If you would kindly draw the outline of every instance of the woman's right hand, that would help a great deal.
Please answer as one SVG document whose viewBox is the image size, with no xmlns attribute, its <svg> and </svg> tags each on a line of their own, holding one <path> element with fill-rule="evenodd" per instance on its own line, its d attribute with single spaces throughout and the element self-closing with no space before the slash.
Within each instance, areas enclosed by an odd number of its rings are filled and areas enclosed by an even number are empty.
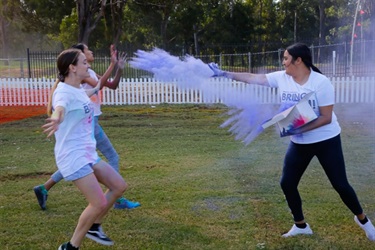
<svg viewBox="0 0 375 250">
<path fill-rule="evenodd" d="M 207 65 L 211 68 L 210 69 L 214 72 L 214 75 L 211 77 L 219 77 L 226 76 L 226 72 L 220 69 L 218 65 L 216 63 L 212 62 Z"/>
</svg>

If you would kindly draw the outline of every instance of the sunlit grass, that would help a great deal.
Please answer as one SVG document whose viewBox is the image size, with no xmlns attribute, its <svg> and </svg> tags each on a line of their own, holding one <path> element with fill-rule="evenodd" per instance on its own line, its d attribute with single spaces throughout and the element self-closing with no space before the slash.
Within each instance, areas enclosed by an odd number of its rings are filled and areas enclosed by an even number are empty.
<svg viewBox="0 0 375 250">
<path fill-rule="evenodd" d="M 197 105 L 159 105 L 154 108 L 145 106 L 132 106 L 104 107 L 100 122 L 119 154 L 121 161 L 121 173 L 130 186 L 125 197 L 141 202 L 141 207 L 130 211 L 112 210 L 103 226 L 115 243 L 111 249 L 308 249 L 374 249 L 375 244 L 368 241 L 359 227 L 354 223 L 352 214 L 344 205 L 329 183 L 317 160 L 313 160 L 300 184 L 306 218 L 314 231 L 314 236 L 285 239 L 279 236 L 292 226 L 292 220 L 279 184 L 283 157 L 288 144 L 288 138 L 279 138 L 274 129 L 270 128 L 247 147 L 240 142 L 234 140 L 232 135 L 219 126 L 225 119 L 225 107 L 218 105 L 209 106 Z M 40 128 L 44 121 L 42 116 L 0 125 L 0 219 L 0 249 L 55 249 L 70 238 L 79 215 L 87 203 L 72 184 L 63 181 L 50 191 L 46 211 L 40 210 L 32 190 L 33 186 L 44 182 L 55 170 L 53 150 L 53 140 L 46 139 Z M 342 138 L 349 180 L 355 189 L 366 212 L 375 222 L 374 161 L 374 136 L 370 121 L 374 114 L 373 110 L 364 114 L 369 120 L 359 121 L 361 115 L 340 121 L 343 129 Z M 109 249 L 86 239 L 81 249 Z M 340 112 L 345 112 L 345 107 L 338 107 Z"/>
</svg>

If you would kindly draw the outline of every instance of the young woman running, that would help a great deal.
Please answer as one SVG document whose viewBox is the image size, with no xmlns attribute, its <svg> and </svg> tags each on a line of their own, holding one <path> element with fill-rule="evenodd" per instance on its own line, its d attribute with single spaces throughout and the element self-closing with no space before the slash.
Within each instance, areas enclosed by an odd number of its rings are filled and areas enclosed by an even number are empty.
<svg viewBox="0 0 375 250">
<path fill-rule="evenodd" d="M 82 82 L 83 87 L 88 90 L 95 88 L 98 84 L 100 80 L 103 84 L 101 85 L 115 90 L 118 86 L 126 61 L 126 56 L 123 52 L 117 61 L 117 53 L 112 44 L 110 48 L 111 58 L 111 63 L 103 76 L 96 75 L 96 72 L 89 67 L 89 77 L 85 78 Z M 92 95 L 91 97 L 94 107 L 95 136 L 97 149 L 102 153 L 112 167 L 119 173 L 119 156 L 106 134 L 99 123 L 99 116 L 102 114 L 101 109 L 100 93 L 99 92 Z M 39 204 L 42 210 L 46 210 L 46 203 L 48 196 L 48 191 L 63 178 L 60 172 L 56 171 L 45 183 L 34 187 L 34 192 L 37 198 Z M 121 196 L 114 204 L 114 208 L 119 209 L 132 209 L 140 206 L 140 203 L 128 200 Z M 93 52 L 85 44 L 80 43 L 72 46 L 72 48 L 80 49 L 85 55 L 89 66 L 94 62 Z M 117 63 L 117 70 L 113 81 L 108 80 L 116 65 Z"/>
<path fill-rule="evenodd" d="M 89 97 L 100 89 L 100 85 L 96 88 L 86 92 L 81 86 L 81 81 L 89 76 L 88 68 L 89 68 L 85 55 L 79 50 L 75 49 L 70 49 L 62 52 L 57 59 L 57 64 L 59 76 L 52 89 L 47 111 L 49 116 L 43 128 L 48 137 L 54 134 L 56 140 L 54 149 L 57 166 L 62 175 L 66 181 L 72 181 L 85 197 L 88 202 L 88 206 L 84 210 L 80 216 L 70 241 L 61 245 L 58 250 L 80 249 L 79 248 L 85 236 L 95 240 L 100 243 L 106 245 L 112 245 L 113 241 L 104 234 L 101 225 L 104 217 L 117 199 L 121 196 L 128 186 L 119 173 L 114 170 L 109 164 L 99 158 L 96 149 L 96 142 L 94 138 L 94 111 L 92 103 Z M 104 194 L 100 183 L 108 188 Z"/>
</svg>

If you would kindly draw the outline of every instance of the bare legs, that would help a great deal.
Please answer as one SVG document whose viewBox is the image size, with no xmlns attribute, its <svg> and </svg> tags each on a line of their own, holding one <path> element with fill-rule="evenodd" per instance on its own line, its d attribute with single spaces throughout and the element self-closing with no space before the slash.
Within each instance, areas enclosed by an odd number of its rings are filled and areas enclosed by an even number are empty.
<svg viewBox="0 0 375 250">
<path fill-rule="evenodd" d="M 73 182 L 86 198 L 89 204 L 82 213 L 78 221 L 76 228 L 70 241 L 73 246 L 78 247 L 80 246 L 87 232 L 94 223 L 101 223 L 108 211 L 113 205 L 117 198 L 121 197 L 127 186 L 126 182 L 123 179 L 113 168 L 104 161 L 101 161 L 93 166 L 94 173 L 74 181 Z M 103 192 L 100 183 L 106 186 L 108 189 L 104 194 Z"/>
</svg>

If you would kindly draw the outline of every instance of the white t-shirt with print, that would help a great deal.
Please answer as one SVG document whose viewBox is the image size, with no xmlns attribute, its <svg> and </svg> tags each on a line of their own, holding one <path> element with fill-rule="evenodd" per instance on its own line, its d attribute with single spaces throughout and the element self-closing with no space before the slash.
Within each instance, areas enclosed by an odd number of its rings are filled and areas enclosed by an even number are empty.
<svg viewBox="0 0 375 250">
<path fill-rule="evenodd" d="M 93 94 L 90 98 L 93 104 L 94 110 L 94 116 L 99 116 L 102 114 L 101 109 L 101 102 L 100 97 L 101 99 L 100 92 L 101 94 L 100 90 L 97 94 Z M 90 68 L 88 70 L 90 77 L 98 81 L 98 78 L 95 72 L 95 71 Z M 94 87 L 87 83 L 83 83 L 82 85 L 84 89 L 93 89 Z"/>
<path fill-rule="evenodd" d="M 320 114 L 319 107 L 333 105 L 335 99 L 334 88 L 329 79 L 325 76 L 312 70 L 308 80 L 305 84 L 301 85 L 295 82 L 291 76 L 286 74 L 285 70 L 266 74 L 268 82 L 271 87 L 279 88 L 279 92 L 281 100 L 281 109 L 284 110 L 298 103 L 305 94 L 312 92 L 316 92 L 309 98 L 309 103 L 318 117 Z M 318 142 L 332 138 L 338 135 L 341 131 L 337 118 L 334 112 L 332 114 L 332 119 L 331 123 L 309 131 L 301 134 L 291 136 L 291 140 L 296 143 L 307 144 Z"/>
<path fill-rule="evenodd" d="M 57 167 L 63 176 L 66 177 L 74 173 L 87 164 L 95 164 L 99 158 L 96 149 L 96 141 L 94 137 L 94 121 L 92 104 L 84 89 L 82 88 L 76 88 L 63 82 L 60 82 L 53 94 L 52 103 L 53 108 L 60 106 L 65 107 L 65 114 L 64 119 L 55 133 L 56 142 L 54 148 Z"/>
</svg>

